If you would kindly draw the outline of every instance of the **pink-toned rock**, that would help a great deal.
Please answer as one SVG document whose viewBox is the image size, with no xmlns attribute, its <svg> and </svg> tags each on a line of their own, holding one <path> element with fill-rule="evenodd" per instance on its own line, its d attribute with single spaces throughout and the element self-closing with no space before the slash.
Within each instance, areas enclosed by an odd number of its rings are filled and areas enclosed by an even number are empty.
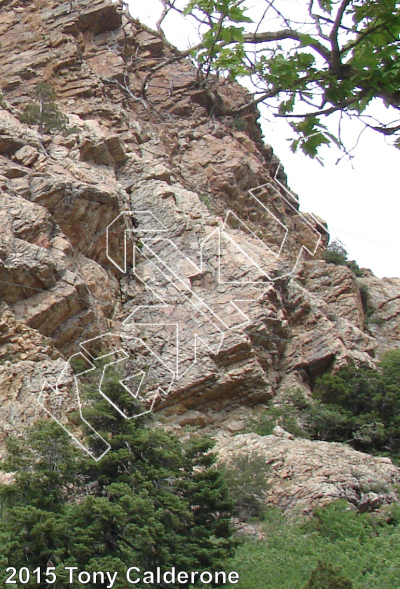
<svg viewBox="0 0 400 589">
<path fill-rule="evenodd" d="M 15 154 L 15 159 L 20 163 L 25 166 L 29 166 L 34 163 L 37 159 L 39 155 L 38 150 L 31 146 L 27 145 L 18 150 Z"/>
<path fill-rule="evenodd" d="M 361 511 L 371 511 L 381 506 L 398 500 L 397 491 L 400 480 L 400 469 L 392 464 L 390 460 L 386 460 L 356 451 L 344 444 L 295 439 L 279 435 L 259 436 L 255 434 L 243 434 L 232 437 L 224 437 L 219 439 L 216 446 L 220 461 L 228 463 L 240 454 L 262 456 L 270 469 L 269 489 L 266 488 L 265 499 L 268 504 L 276 506 L 285 511 L 294 510 L 310 513 L 318 506 L 322 506 L 338 499 L 345 499 L 353 506 Z"/>
<path fill-rule="evenodd" d="M 101 0 L 65 2 L 34 0 L 19 13 L 7 2 L 0 5 L 0 86 L 8 107 L 0 111 L 0 427 L 5 436 L 18 434 L 42 414 L 36 398 L 45 378 L 55 384 L 65 361 L 85 341 L 107 332 L 146 339 L 172 366 L 169 327 L 179 324 L 182 355 L 181 378 L 175 380 L 169 394 L 159 397 L 155 406 L 179 431 L 183 425 L 236 434 L 249 428 L 251 414 L 265 409 L 265 403 L 296 387 L 309 394 L 317 377 L 328 370 L 333 372 L 350 361 L 374 367 L 383 351 L 400 345 L 400 279 L 378 279 L 368 272 L 357 279 L 347 267 L 330 265 L 319 258 L 328 240 L 323 221 L 298 213 L 298 199 L 287 189 L 285 173 L 271 147 L 263 143 L 255 109 L 244 115 L 245 129 L 237 130 L 233 117 L 220 117 L 207 92 L 197 85 L 197 72 L 190 60 L 175 61 L 158 70 L 147 86 L 146 99 L 138 92 L 149 69 L 175 54 L 163 39 L 131 21 L 121 2 Z M 287 509 L 292 503 L 285 490 L 294 476 L 293 496 L 312 505 L 343 495 L 364 508 L 383 500 L 374 482 L 378 477 L 393 483 L 398 477 L 392 464 L 353 453 L 348 449 L 292 439 L 277 428 L 276 435 L 259 444 L 272 456 L 277 479 L 273 501 Z M 58 109 L 68 118 L 68 132 L 41 134 L 37 126 L 22 124 L 19 117 L 26 105 L 36 101 L 35 85 L 42 81 L 54 87 Z M 154 271 L 154 258 L 145 255 L 145 237 L 154 230 L 140 215 L 150 210 L 159 228 L 167 229 L 173 244 L 160 238 L 155 247 L 180 283 L 172 287 L 171 274 Z M 247 89 L 228 81 L 214 89 L 232 110 L 248 96 Z M 361 460 L 368 490 L 355 499 L 350 466 Z M 322 480 L 336 460 L 344 467 L 344 481 Z M 168 300 L 168 308 L 155 305 L 151 293 Z M 198 338 L 198 314 L 209 316 Z M 300 248 L 310 251 L 295 265 Z M 208 260 L 200 268 L 200 252 Z M 285 253 L 277 256 L 284 239 Z M 215 237 L 224 226 L 223 239 Z M 366 314 L 366 292 L 370 307 Z M 201 300 L 200 308 L 190 304 Z M 127 321 L 135 310 L 135 320 Z"/>
</svg>

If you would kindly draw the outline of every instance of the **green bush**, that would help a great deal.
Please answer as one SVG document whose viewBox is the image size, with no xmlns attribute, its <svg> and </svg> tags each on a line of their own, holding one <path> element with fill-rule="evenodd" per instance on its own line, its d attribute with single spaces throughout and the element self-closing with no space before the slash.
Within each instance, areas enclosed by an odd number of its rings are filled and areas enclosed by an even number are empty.
<svg viewBox="0 0 400 589">
<path fill-rule="evenodd" d="M 234 515 L 243 521 L 246 521 L 252 517 L 256 517 L 261 519 L 265 510 L 265 493 L 268 489 L 267 478 L 270 470 L 263 456 L 253 452 L 252 454 L 242 453 L 238 454 L 227 462 L 223 463 L 220 468 L 234 504 Z"/>
<path fill-rule="evenodd" d="M 272 406 L 262 413 L 259 419 L 251 424 L 251 430 L 260 435 L 270 435 L 276 425 L 280 425 L 294 436 L 318 440 L 350 443 L 354 448 L 366 452 L 385 454 L 395 459 L 400 456 L 400 350 L 394 350 L 384 354 L 376 370 L 371 368 L 358 368 L 352 364 L 344 367 L 335 374 L 325 374 L 317 380 L 311 399 L 306 398 L 302 391 L 296 389 L 286 392 L 279 407 Z"/>
<path fill-rule="evenodd" d="M 332 441 L 348 441 L 358 449 L 369 452 L 373 451 L 388 452 L 393 455 L 398 455 L 400 451 L 400 350 L 393 350 L 384 355 L 376 370 L 369 368 L 358 368 L 354 366 L 343 367 L 336 375 L 324 375 L 317 381 L 313 395 L 319 403 L 337 413 L 338 419 L 338 428 L 328 429 L 323 427 L 325 438 Z"/>
<path fill-rule="evenodd" d="M 35 94 L 37 101 L 26 106 L 20 117 L 21 122 L 30 125 L 38 125 L 40 133 L 58 131 L 63 133 L 67 132 L 67 127 L 68 119 L 59 109 L 55 101 L 55 93 L 51 86 L 45 83 L 38 83 L 35 88 Z"/>
<path fill-rule="evenodd" d="M 324 253 L 324 259 L 330 263 L 333 263 L 339 265 L 345 265 L 348 255 L 343 243 L 339 240 L 336 239 L 328 245 L 327 249 Z"/>
<path fill-rule="evenodd" d="M 357 263 L 353 260 L 348 260 L 348 254 L 345 248 L 343 243 L 339 240 L 335 240 L 329 244 L 327 248 L 322 257 L 325 260 L 329 263 L 337 265 L 342 265 L 348 267 L 357 277 L 363 276 L 363 271 L 359 267 Z"/>
<path fill-rule="evenodd" d="M 313 587 L 320 589 L 329 589 L 341 587 L 340 582 L 347 589 L 352 585 L 353 589 L 399 589 L 400 553 L 399 505 L 393 505 L 382 515 L 354 512 L 344 500 L 318 509 L 316 515 L 307 520 L 297 517 L 286 518 L 276 510 L 271 508 L 266 512 L 262 528 L 265 537 L 264 541 L 245 540 L 239 547 L 235 555 L 224 563 L 225 570 L 236 570 L 240 576 L 239 583 L 228 585 L 228 589 L 254 589 L 259 587 L 263 589 L 303 589 Z M 331 571 L 329 580 L 325 576 Z M 326 584 L 315 585 L 318 581 Z"/>
<path fill-rule="evenodd" d="M 335 408 L 322 403 L 317 399 L 307 399 L 303 392 L 297 389 L 287 390 L 281 400 L 280 407 L 272 406 L 262 414 L 260 419 L 252 424 L 252 430 L 259 435 L 271 435 L 276 424 L 282 427 L 287 431 L 296 437 L 325 440 L 331 437 L 345 436 L 346 416 Z"/>
<path fill-rule="evenodd" d="M 346 259 L 343 255 L 338 252 L 327 249 L 324 253 L 323 258 L 324 259 L 329 263 L 331 263 L 337 265 L 346 265 Z"/>
<path fill-rule="evenodd" d="M 303 589 L 353 589 L 353 585 L 350 579 L 349 579 L 342 574 L 342 569 L 324 561 L 319 561 L 316 567 L 311 574 L 310 579 Z"/>
<path fill-rule="evenodd" d="M 65 566 L 76 566 L 85 571 L 118 571 L 119 580 L 113 589 L 126 588 L 125 571 L 134 564 L 143 571 L 174 566 L 179 570 L 220 570 L 221 560 L 231 555 L 236 544 L 230 523 L 232 504 L 221 474 L 214 465 L 215 457 L 210 451 L 212 446 L 210 440 L 195 438 L 185 446 L 174 436 L 150 426 L 149 418 L 125 419 L 103 399 L 92 405 L 91 413 L 96 428 L 111 445 L 110 451 L 97 462 L 87 458 L 71 443 L 67 434 L 54 422 L 47 420 L 39 422 L 32 428 L 26 440 L 11 439 L 8 444 L 8 457 L 0 463 L 0 471 L 16 472 L 13 484 L 0 486 L 0 582 L 4 586 L 7 566 L 46 569 L 50 563 L 56 567 L 57 587 L 62 589 L 70 587 L 65 571 Z M 31 575 L 31 581 L 24 586 L 32 589 L 38 585 Z M 116 388 L 109 393 L 115 399 Z"/>
<path fill-rule="evenodd" d="M 203 202 L 208 209 L 211 210 L 211 203 L 210 198 L 208 195 L 204 194 L 200 194 L 199 197 L 200 201 Z"/>
<path fill-rule="evenodd" d="M 362 277 L 364 274 L 363 270 L 358 266 L 357 262 L 353 260 L 348 260 L 350 261 L 346 261 L 345 265 L 358 277 Z"/>
<path fill-rule="evenodd" d="M 249 123 L 242 116 L 238 116 L 232 119 L 232 123 L 233 127 L 239 131 L 243 132 L 248 130 L 249 126 Z"/>
<path fill-rule="evenodd" d="M 285 391 L 281 400 L 281 404 L 277 406 L 270 404 L 267 410 L 263 412 L 259 418 L 251 424 L 251 430 L 260 435 L 271 435 L 275 426 L 279 425 L 294 436 L 306 438 L 310 436 L 306 426 L 307 418 L 307 412 L 311 405 L 310 401 L 306 398 L 301 390 L 295 389 Z"/>
</svg>

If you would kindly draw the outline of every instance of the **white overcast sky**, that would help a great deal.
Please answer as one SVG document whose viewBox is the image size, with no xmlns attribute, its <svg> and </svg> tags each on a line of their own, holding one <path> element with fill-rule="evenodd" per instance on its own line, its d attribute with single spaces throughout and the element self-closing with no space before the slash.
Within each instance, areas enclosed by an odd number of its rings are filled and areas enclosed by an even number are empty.
<svg viewBox="0 0 400 589">
<path fill-rule="evenodd" d="M 361 136 L 352 161 L 344 160 L 335 165 L 341 154 L 335 147 L 321 152 L 325 163 L 324 167 L 300 153 L 293 154 L 289 148 L 290 128 L 285 121 L 274 118 L 265 107 L 261 107 L 261 123 L 266 143 L 270 144 L 283 164 L 291 190 L 298 194 L 302 211 L 312 212 L 327 221 L 332 238 L 338 238 L 344 243 L 351 259 L 355 259 L 361 267 L 371 268 L 378 277 L 400 277 L 400 151 L 389 145 L 383 136 L 371 130 L 365 131 Z M 163 28 L 169 40 L 182 49 L 197 42 L 195 29 L 178 15 L 172 14 L 164 21 Z M 153 28 L 161 12 L 160 0 L 128 0 L 132 15 Z M 346 144 L 351 146 L 357 139 L 361 126 L 355 121 L 346 123 L 345 132 L 348 136 Z M 287 5 L 299 6 L 299 0 L 282 0 Z M 377 103 L 374 109 L 377 114 L 386 109 Z M 255 11 L 266 5 L 256 0 Z"/>
</svg>

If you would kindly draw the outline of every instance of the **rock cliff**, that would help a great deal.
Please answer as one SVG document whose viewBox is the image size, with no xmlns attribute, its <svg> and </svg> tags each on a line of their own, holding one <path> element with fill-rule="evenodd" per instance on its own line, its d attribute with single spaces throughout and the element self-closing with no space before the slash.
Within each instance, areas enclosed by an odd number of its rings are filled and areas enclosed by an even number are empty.
<svg viewBox="0 0 400 589">
<path fill-rule="evenodd" d="M 98 350 L 141 341 L 148 357 L 162 359 L 162 367 L 154 368 L 153 379 L 175 374 L 169 394 L 157 397 L 153 407 L 177 428 L 187 425 L 237 433 L 244 429 L 248 416 L 269 399 L 294 386 L 309 392 L 318 376 L 352 361 L 373 366 L 384 350 L 400 346 L 400 279 L 377 279 L 368 270 L 358 279 L 348 267 L 330 265 L 320 258 L 328 242 L 328 231 L 322 220 L 300 213 L 297 198 L 290 191 L 281 165 L 261 136 L 256 109 L 240 117 L 222 115 L 221 100 L 233 110 L 246 91 L 236 84 L 215 82 L 212 93 L 203 87 L 190 60 L 174 60 L 174 47 L 132 19 L 121 4 L 105 0 L 0 0 L 0 228 L 0 443 L 45 413 L 37 401 L 45 379 L 50 387 L 45 401 L 67 427 L 69 411 L 77 400 L 71 392 L 73 369 L 59 383 L 67 358 L 86 349 L 90 340 Z M 64 115 L 66 123 L 49 131 L 40 119 L 22 123 L 28 105 L 40 104 L 38 83 L 54 89 L 56 109 Z M 349 449 L 311 441 L 319 456 L 334 452 L 336 463 L 362 460 Z M 291 451 L 281 440 L 274 445 L 273 437 L 265 442 L 278 457 Z M 381 477 L 391 483 L 399 477 L 389 465 Z M 172 347 L 179 332 L 179 359 Z"/>
</svg>

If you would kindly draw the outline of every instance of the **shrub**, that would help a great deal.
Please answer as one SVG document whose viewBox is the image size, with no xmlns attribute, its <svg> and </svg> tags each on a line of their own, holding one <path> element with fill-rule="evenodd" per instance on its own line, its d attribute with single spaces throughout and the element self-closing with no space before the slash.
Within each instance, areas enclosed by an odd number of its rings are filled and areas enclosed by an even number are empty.
<svg viewBox="0 0 400 589">
<path fill-rule="evenodd" d="M 295 389 L 285 391 L 281 401 L 281 406 L 270 405 L 268 409 L 261 414 L 260 419 L 252 423 L 251 430 L 260 435 L 269 435 L 273 433 L 273 429 L 277 424 L 293 435 L 299 437 L 309 437 L 304 424 L 304 420 L 306 411 L 311 402 L 306 398 L 301 390 Z"/>
<path fill-rule="evenodd" d="M 203 202 L 208 209 L 211 210 L 211 202 L 209 196 L 205 194 L 200 194 L 199 197 L 200 201 Z"/>
<path fill-rule="evenodd" d="M 383 355 L 377 370 L 369 368 L 358 368 L 354 366 L 343 367 L 336 375 L 324 375 L 317 381 L 313 396 L 321 405 L 337 413 L 339 428 L 329 430 L 323 428 L 325 439 L 336 441 L 348 441 L 356 448 L 365 451 L 374 451 L 389 452 L 395 455 L 400 452 L 400 350 L 394 350 Z"/>
<path fill-rule="evenodd" d="M 232 119 L 232 126 L 239 131 L 243 132 L 248 130 L 249 126 L 249 123 L 242 116 L 238 116 Z"/>
<path fill-rule="evenodd" d="M 8 486 L 0 485 L 0 543 L 2 548 L 0 556 L 0 581 L 6 582 L 6 566 L 46 569 L 49 564 L 55 565 L 59 589 L 70 588 L 64 566 L 77 566 L 81 570 L 107 570 L 118 571 L 120 579 L 116 586 L 121 589 L 127 585 L 123 581 L 126 570 L 133 563 L 143 571 L 174 566 L 181 570 L 220 570 L 220 560 L 231 555 L 236 544 L 230 522 L 232 503 L 221 474 L 214 465 L 215 457 L 210 451 L 212 445 L 209 440 L 197 438 L 185 446 L 175 437 L 161 430 L 149 426 L 148 418 L 126 420 L 103 399 L 91 407 L 97 428 L 111 445 L 110 451 L 98 462 L 86 458 L 69 441 L 68 435 L 54 422 L 48 420 L 37 422 L 25 440 L 9 440 L 8 457 L 0 463 L 0 469 L 16 473 L 14 482 Z M 32 580 L 28 587 L 37 586 Z"/>
<path fill-rule="evenodd" d="M 260 413 L 256 418 L 252 419 L 249 425 L 249 430 L 261 436 L 265 436 L 272 435 L 275 427 L 282 424 L 282 418 L 284 414 L 284 409 L 280 406 L 275 406 L 270 404 L 268 408 Z"/>
<path fill-rule="evenodd" d="M 266 540 L 256 542 L 250 539 L 246 540 L 239 546 L 235 556 L 224 563 L 225 570 L 234 570 L 240 574 L 239 584 L 228 584 L 229 589 L 302 589 L 310 587 L 310 582 L 322 581 L 326 584 L 314 585 L 320 589 L 331 589 L 330 580 L 323 577 L 329 567 L 331 577 L 336 583 L 347 582 L 344 587 L 348 589 L 350 579 L 356 589 L 399 589 L 398 577 L 400 564 L 400 507 L 394 504 L 381 513 L 358 513 L 352 510 L 346 501 L 341 500 L 317 509 L 315 515 L 307 519 L 297 516 L 284 517 L 277 509 L 269 508 L 265 514 L 262 529 Z M 336 584 L 335 589 L 341 586 Z"/>
<path fill-rule="evenodd" d="M 325 259 L 330 262 L 338 264 L 345 264 L 348 256 L 347 252 L 343 243 L 340 240 L 336 239 L 329 244 L 325 253 L 324 254 Z M 326 259 L 330 258 L 330 260 Z"/>
<path fill-rule="evenodd" d="M 343 243 L 341 241 L 336 239 L 329 244 L 327 248 L 322 257 L 325 260 L 329 263 L 337 265 L 343 265 L 347 267 L 358 277 L 363 276 L 363 271 L 359 267 L 357 263 L 353 260 L 348 260 L 348 254 Z"/>
<path fill-rule="evenodd" d="M 280 425 L 290 433 L 296 436 L 325 441 L 347 442 L 360 451 L 389 454 L 394 459 L 400 455 L 400 349 L 385 353 L 376 369 L 348 365 L 339 370 L 335 375 L 325 374 L 317 380 L 311 399 L 306 398 L 302 391 L 296 389 L 287 391 L 279 408 L 273 406 L 264 412 L 259 420 L 252 424 L 252 430 L 261 435 L 270 435 L 276 425 Z"/>
<path fill-rule="evenodd" d="M 345 441 L 350 433 L 349 420 L 350 414 L 344 410 L 340 410 L 337 408 L 328 406 L 316 400 L 310 404 L 307 414 L 306 426 L 310 438 L 323 441 L 331 441 L 336 440 Z"/>
<path fill-rule="evenodd" d="M 358 277 L 362 277 L 364 274 L 363 270 L 359 267 L 356 261 L 352 260 L 348 261 L 347 260 L 345 265 Z"/>
<path fill-rule="evenodd" d="M 283 396 L 279 407 L 272 406 L 263 413 L 260 420 L 253 425 L 253 431 L 259 435 L 271 435 L 275 426 L 279 425 L 294 436 L 304 438 L 320 439 L 324 440 L 328 432 L 335 430 L 341 425 L 342 419 L 340 415 L 334 410 L 321 404 L 317 399 L 311 400 L 307 399 L 303 392 L 298 389 L 287 390 Z"/>
<path fill-rule="evenodd" d="M 30 125 L 38 125 L 40 133 L 47 132 L 51 132 L 55 131 L 66 132 L 67 128 L 68 119 L 59 109 L 55 101 L 55 93 L 52 87 L 45 83 L 38 83 L 35 88 L 35 94 L 37 101 L 26 106 L 20 117 L 21 122 Z"/>
<path fill-rule="evenodd" d="M 310 579 L 303 589 L 353 589 L 353 585 L 351 580 L 344 576 L 340 567 L 336 567 L 329 563 L 323 561 L 319 561 L 316 567 L 311 574 Z"/>
<path fill-rule="evenodd" d="M 243 521 L 246 521 L 252 517 L 262 518 L 265 508 L 265 500 L 264 496 L 265 492 L 268 488 L 267 479 L 269 472 L 269 468 L 263 456 L 253 452 L 252 454 L 244 453 L 238 454 L 228 462 L 224 463 L 220 468 L 234 504 L 234 515 Z"/>
</svg>

